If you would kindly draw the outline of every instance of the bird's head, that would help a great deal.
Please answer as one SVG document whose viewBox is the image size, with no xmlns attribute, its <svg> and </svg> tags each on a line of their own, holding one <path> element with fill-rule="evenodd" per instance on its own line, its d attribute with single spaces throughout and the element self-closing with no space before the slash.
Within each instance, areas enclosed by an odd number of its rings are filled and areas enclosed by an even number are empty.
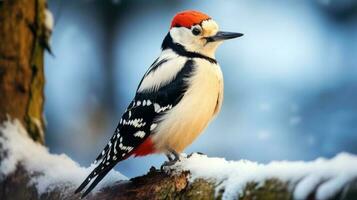
<svg viewBox="0 0 357 200">
<path fill-rule="evenodd" d="M 175 17 L 173 18 L 168 36 L 171 41 L 166 41 L 167 42 L 171 42 L 175 45 L 179 45 L 183 47 L 185 51 L 199 53 L 204 55 L 210 57 L 214 58 L 215 51 L 219 45 L 225 40 L 232 39 L 244 35 L 240 33 L 226 32 L 220 31 L 217 23 L 207 15 L 201 12 L 192 10 L 188 10 L 181 12 L 177 13 Z M 164 40 L 163 49 L 167 45 Z M 164 39 L 168 40 L 168 38 Z"/>
</svg>

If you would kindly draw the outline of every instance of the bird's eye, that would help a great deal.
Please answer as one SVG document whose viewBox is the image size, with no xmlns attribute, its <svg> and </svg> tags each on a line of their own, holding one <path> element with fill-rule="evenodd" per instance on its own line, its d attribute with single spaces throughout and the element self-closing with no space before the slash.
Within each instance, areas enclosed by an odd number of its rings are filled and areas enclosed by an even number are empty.
<svg viewBox="0 0 357 200">
<path fill-rule="evenodd" d="M 197 27 L 194 27 L 192 30 L 192 34 L 197 36 L 197 35 L 201 34 L 201 29 Z"/>
</svg>

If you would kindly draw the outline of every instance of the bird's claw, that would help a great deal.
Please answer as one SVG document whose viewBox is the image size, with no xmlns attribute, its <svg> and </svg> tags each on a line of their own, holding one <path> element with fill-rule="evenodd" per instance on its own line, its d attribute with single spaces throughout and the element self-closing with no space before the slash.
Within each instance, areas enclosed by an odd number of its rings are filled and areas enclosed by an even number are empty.
<svg viewBox="0 0 357 200">
<path fill-rule="evenodd" d="M 166 161 L 162 164 L 161 169 L 161 170 L 165 170 L 163 169 L 168 168 L 176 164 L 179 160 L 168 160 L 170 161 Z"/>
<path fill-rule="evenodd" d="M 192 157 L 194 154 L 203 155 L 207 155 L 201 152 L 194 152 L 190 154 L 186 157 L 188 158 Z"/>
<path fill-rule="evenodd" d="M 172 166 L 178 162 L 182 160 L 183 156 L 175 151 L 170 149 L 170 152 L 167 154 L 166 155 L 168 159 L 168 161 L 165 161 L 161 167 L 161 170 L 165 170 L 164 171 Z"/>
</svg>

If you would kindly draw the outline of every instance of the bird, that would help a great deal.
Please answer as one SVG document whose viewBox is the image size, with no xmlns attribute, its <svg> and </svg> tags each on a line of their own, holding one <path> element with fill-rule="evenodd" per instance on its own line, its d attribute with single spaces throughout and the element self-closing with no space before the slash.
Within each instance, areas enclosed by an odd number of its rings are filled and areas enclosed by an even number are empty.
<svg viewBox="0 0 357 200">
<path fill-rule="evenodd" d="M 194 10 L 186 10 L 176 14 L 173 18 L 168 32 L 161 45 L 162 50 L 159 56 L 148 69 L 139 83 L 134 97 L 122 116 L 112 137 L 93 163 L 97 165 L 74 193 L 79 193 L 90 183 L 90 185 L 82 195 L 83 199 L 106 175 L 117 163 L 130 157 L 145 156 L 151 154 L 165 154 L 169 160 L 165 163 L 169 166 L 181 159 L 181 154 L 185 148 L 191 144 L 200 134 L 221 109 L 223 98 L 223 76 L 220 67 L 215 58 L 215 52 L 217 48 L 223 41 L 243 36 L 242 33 L 220 31 L 217 23 L 207 14 Z"/>
</svg>

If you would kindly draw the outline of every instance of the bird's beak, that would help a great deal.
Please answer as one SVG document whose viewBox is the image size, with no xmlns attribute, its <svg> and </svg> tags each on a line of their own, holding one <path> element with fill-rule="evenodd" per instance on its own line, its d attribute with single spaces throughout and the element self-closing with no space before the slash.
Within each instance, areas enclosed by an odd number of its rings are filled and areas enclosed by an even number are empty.
<svg viewBox="0 0 357 200">
<path fill-rule="evenodd" d="M 243 34 L 241 33 L 228 32 L 218 31 L 215 36 L 206 37 L 207 41 L 208 42 L 212 42 L 226 40 L 235 38 L 243 36 Z"/>
</svg>

